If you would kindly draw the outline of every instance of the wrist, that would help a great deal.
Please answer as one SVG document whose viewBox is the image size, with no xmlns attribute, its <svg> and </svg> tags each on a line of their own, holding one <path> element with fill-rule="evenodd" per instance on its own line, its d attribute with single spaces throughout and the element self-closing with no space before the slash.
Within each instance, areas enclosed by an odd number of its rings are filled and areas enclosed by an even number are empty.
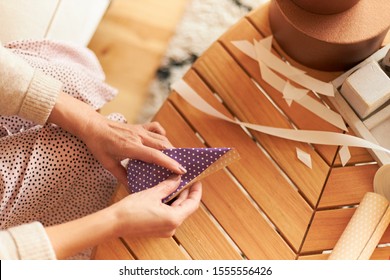
<svg viewBox="0 0 390 280">
<path fill-rule="evenodd" d="M 101 237 L 95 245 L 99 244 L 104 241 L 109 239 L 116 238 L 120 236 L 118 232 L 118 226 L 120 221 L 118 219 L 112 211 L 110 206 L 101 210 L 94 214 L 93 213 L 96 223 L 95 222 L 96 229 L 99 229 Z"/>
<path fill-rule="evenodd" d="M 131 200 L 127 200 L 125 207 L 122 203 L 122 201 L 117 202 L 105 209 L 107 215 L 110 216 L 111 222 L 111 236 L 115 238 L 127 236 L 131 235 L 131 229 L 129 225 L 133 226 L 132 218 L 133 212 L 129 209 L 133 209 L 133 205 L 131 205 Z"/>
<path fill-rule="evenodd" d="M 76 220 L 46 228 L 46 232 L 58 259 L 64 259 L 80 252 L 84 250 L 98 245 L 112 238 L 117 237 L 115 223 L 116 225 L 115 219 L 108 210 L 108 208 L 102 210 Z"/>
<path fill-rule="evenodd" d="M 86 128 L 91 121 L 99 114 L 93 108 L 87 104 L 79 100 L 74 98 L 63 92 L 62 91 L 59 95 L 56 103 L 52 110 L 47 122 L 53 123 L 59 126 L 70 133 L 84 140 Z"/>
</svg>

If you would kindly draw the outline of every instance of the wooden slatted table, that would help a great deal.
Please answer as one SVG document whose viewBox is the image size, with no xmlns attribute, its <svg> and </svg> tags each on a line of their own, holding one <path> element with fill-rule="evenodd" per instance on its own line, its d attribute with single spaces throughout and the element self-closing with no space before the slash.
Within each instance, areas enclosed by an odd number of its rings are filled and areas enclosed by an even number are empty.
<svg viewBox="0 0 390 280">
<path fill-rule="evenodd" d="M 338 147 L 306 144 L 274 137 L 253 131 L 248 133 L 238 126 L 206 115 L 195 109 L 173 91 L 155 117 L 167 131 L 168 137 L 176 147 L 235 147 L 242 157 L 239 161 L 203 180 L 204 192 L 200 209 L 187 220 L 177 231 L 174 237 L 165 239 L 145 238 L 113 240 L 95 248 L 94 259 L 326 259 L 329 252 L 336 243 L 365 193 L 373 190 L 372 181 L 378 166 L 366 150 L 358 148 L 351 148 L 352 157 L 347 167 L 342 167 L 337 155 Z M 261 79 L 258 63 L 242 53 L 231 44 L 232 40 L 250 40 L 263 38 L 271 34 L 268 24 L 268 4 L 250 13 L 231 28 L 200 57 L 186 74 L 184 80 L 217 110 L 246 122 L 285 128 L 311 129 L 340 132 L 338 128 L 332 126 L 296 103 L 289 107 L 279 93 Z M 329 81 L 341 74 L 316 71 L 295 63 L 276 46 L 273 51 L 316 78 Z M 296 158 L 296 146 L 312 156 L 313 168 L 308 168 Z M 390 247 L 382 247 L 375 250 L 372 259 L 389 259 Z M 124 187 L 120 185 L 115 201 L 129 194 Z M 390 243 L 390 227 L 382 238 L 381 243 Z"/>
</svg>

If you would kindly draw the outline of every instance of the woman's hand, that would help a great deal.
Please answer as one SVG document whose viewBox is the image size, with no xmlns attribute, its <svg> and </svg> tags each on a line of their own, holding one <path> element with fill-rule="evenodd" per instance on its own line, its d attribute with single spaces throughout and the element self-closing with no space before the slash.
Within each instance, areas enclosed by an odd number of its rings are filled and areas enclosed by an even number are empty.
<svg viewBox="0 0 390 280">
<path fill-rule="evenodd" d="M 90 150 L 103 166 L 119 179 L 121 183 L 126 185 L 126 171 L 120 162 L 126 158 L 137 159 L 166 167 L 177 174 L 183 174 L 187 171 L 181 165 L 171 158 L 162 153 L 161 150 L 173 147 L 165 135 L 165 131 L 159 123 L 155 122 L 142 125 L 133 125 L 112 121 L 100 115 L 98 115 L 89 122 L 85 129 L 82 138 Z"/>
<path fill-rule="evenodd" d="M 167 168 L 177 174 L 184 174 L 186 171 L 181 165 L 171 158 L 161 152 L 161 150 L 172 146 L 166 137 L 164 129 L 156 122 L 143 125 L 133 125 L 121 123 L 109 120 L 94 110 L 88 105 L 64 93 L 61 93 L 55 105 L 49 118 L 49 122 L 55 123 L 74 135 L 79 137 L 87 146 L 96 159 L 123 184 L 127 184 L 126 172 L 125 168 L 121 165 L 121 161 L 128 158 L 141 160 L 147 162 L 154 163 Z"/>
<path fill-rule="evenodd" d="M 168 179 L 156 186 L 147 190 L 127 196 L 118 202 L 100 211 L 73 221 L 58 225 L 46 228 L 47 234 L 58 259 L 62 259 L 73 255 L 83 250 L 97 245 L 112 238 L 123 237 L 169 237 L 173 235 L 180 224 L 199 208 L 202 192 L 202 186 L 200 182 L 194 184 L 189 189 L 183 190 L 177 199 L 170 205 L 162 203 L 162 199 L 169 195 L 179 186 L 180 180 L 180 176 L 175 176 Z"/>
<path fill-rule="evenodd" d="M 178 226 L 189 216 L 196 211 L 199 206 L 202 193 L 202 186 L 200 182 L 197 182 L 188 189 L 183 190 L 175 201 L 170 205 L 162 203 L 163 199 L 176 190 L 180 182 L 180 176 L 175 176 L 166 180 L 154 187 L 144 191 L 133 194 L 110 206 L 110 210 L 116 218 L 117 222 L 116 234 L 120 236 L 138 237 L 142 236 L 155 237 L 169 237 L 173 235 Z"/>
</svg>

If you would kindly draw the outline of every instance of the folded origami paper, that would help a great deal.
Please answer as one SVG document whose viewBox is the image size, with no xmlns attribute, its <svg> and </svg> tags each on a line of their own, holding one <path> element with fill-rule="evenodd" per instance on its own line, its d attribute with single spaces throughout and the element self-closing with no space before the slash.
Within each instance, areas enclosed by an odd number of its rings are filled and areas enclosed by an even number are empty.
<svg viewBox="0 0 390 280">
<path fill-rule="evenodd" d="M 167 197 L 163 199 L 163 203 L 167 203 L 179 194 L 183 190 L 187 187 L 209 175 L 223 168 L 235 160 L 239 159 L 239 154 L 235 149 L 231 148 L 175 148 L 161 151 L 165 154 L 174 159 L 184 167 L 187 171 L 187 173 L 181 176 L 181 181 L 179 187 L 171 194 Z M 131 193 L 142 191 L 155 186 L 166 179 L 173 174 L 172 171 L 158 165 L 144 162 L 139 160 L 130 160 L 127 167 L 128 188 Z"/>
</svg>

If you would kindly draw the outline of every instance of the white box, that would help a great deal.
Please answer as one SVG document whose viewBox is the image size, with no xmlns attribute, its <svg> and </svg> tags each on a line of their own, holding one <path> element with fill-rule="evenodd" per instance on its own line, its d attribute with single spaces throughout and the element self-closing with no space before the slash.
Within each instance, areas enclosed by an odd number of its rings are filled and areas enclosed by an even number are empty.
<svg viewBox="0 0 390 280">
<path fill-rule="evenodd" d="M 375 60 L 370 62 L 351 74 L 343 83 L 340 91 L 344 97 L 360 117 L 362 119 L 366 118 L 369 115 L 390 99 L 390 79 Z"/>
</svg>

